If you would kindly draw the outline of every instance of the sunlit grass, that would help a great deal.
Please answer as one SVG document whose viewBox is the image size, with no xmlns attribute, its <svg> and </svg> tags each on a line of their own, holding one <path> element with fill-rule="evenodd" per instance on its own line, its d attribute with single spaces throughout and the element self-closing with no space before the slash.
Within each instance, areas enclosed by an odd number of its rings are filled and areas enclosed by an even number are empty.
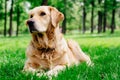
<svg viewBox="0 0 120 80">
<path fill-rule="evenodd" d="M 71 38 L 78 42 L 80 45 L 83 51 L 91 57 L 92 61 L 94 64 L 94 66 L 90 67 L 89 67 L 84 63 L 77 66 L 73 66 L 61 72 L 57 77 L 53 77 L 53 80 L 92 80 L 119 80 L 120 78 L 120 56 L 120 38 L 118 33 L 111 35 L 109 33 L 107 34 L 91 34 L 93 35 L 87 34 L 77 34 L 73 35 L 69 34 L 65 35 L 66 39 Z M 0 80 L 39 80 L 45 80 L 49 79 L 45 76 L 41 77 L 37 77 L 35 74 L 25 73 L 22 72 L 23 67 L 26 59 L 25 54 L 26 47 L 27 47 L 31 38 L 29 35 L 21 35 L 20 37 L 16 37 L 8 38 L 10 37 L 4 38 L 2 37 L 0 40 Z"/>
</svg>

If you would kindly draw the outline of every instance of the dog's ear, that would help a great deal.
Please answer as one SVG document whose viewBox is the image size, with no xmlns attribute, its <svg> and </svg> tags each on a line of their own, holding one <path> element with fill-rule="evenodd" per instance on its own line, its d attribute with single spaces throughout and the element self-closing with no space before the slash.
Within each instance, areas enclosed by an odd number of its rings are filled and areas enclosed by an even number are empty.
<svg viewBox="0 0 120 80">
<path fill-rule="evenodd" d="M 54 27 L 58 26 L 58 23 L 64 19 L 64 15 L 55 8 L 51 7 L 50 6 L 51 18 L 51 22 Z"/>
</svg>

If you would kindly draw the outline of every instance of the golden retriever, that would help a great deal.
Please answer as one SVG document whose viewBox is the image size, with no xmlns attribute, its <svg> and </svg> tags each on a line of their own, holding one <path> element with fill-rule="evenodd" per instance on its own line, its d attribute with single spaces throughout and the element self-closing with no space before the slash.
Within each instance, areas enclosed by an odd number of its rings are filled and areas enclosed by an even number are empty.
<svg viewBox="0 0 120 80">
<path fill-rule="evenodd" d="M 59 27 L 59 22 L 63 20 L 64 19 L 64 15 L 55 8 L 50 6 L 41 6 L 33 9 L 29 12 L 30 17 L 27 21 L 26 24 L 27 24 L 29 29 L 32 36 L 32 39 L 26 51 L 27 60 L 25 64 L 24 69 L 26 71 L 31 71 L 36 72 L 34 71 L 39 71 L 44 70 L 42 71 L 47 71 L 47 74 L 50 75 L 57 74 L 59 70 L 61 70 L 65 68 L 67 66 L 74 65 L 72 64 L 77 64 L 84 61 L 88 63 L 89 65 L 91 62 L 90 57 L 85 54 L 79 47 L 79 46 L 75 41 L 71 40 L 66 41 L 62 34 L 61 33 Z"/>
</svg>

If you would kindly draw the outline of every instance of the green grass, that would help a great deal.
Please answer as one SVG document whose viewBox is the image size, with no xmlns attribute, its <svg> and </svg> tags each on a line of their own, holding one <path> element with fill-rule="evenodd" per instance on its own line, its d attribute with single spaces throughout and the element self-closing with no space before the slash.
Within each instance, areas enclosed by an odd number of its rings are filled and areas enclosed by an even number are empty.
<svg viewBox="0 0 120 80">
<path fill-rule="evenodd" d="M 90 35 L 91 34 L 81 35 L 77 34 L 73 35 L 74 34 L 69 34 L 64 37 L 68 38 L 66 39 L 71 38 L 77 41 L 80 45 L 83 51 L 91 57 L 92 61 L 94 64 L 94 66 L 90 67 L 89 67 L 84 63 L 81 64 L 77 66 L 73 66 L 59 73 L 57 77 L 53 77 L 53 80 L 120 80 L 120 37 L 119 33 L 115 32 L 117 33 L 112 35 L 108 34 L 99 34 L 101 35 L 96 34 Z M 48 77 L 45 76 L 39 77 L 34 74 L 27 73 L 23 73 L 22 70 L 26 59 L 25 54 L 26 47 L 27 47 L 31 38 L 29 35 L 22 35 L 19 37 L 6 38 L 0 37 L 0 80 L 48 80 Z"/>
</svg>

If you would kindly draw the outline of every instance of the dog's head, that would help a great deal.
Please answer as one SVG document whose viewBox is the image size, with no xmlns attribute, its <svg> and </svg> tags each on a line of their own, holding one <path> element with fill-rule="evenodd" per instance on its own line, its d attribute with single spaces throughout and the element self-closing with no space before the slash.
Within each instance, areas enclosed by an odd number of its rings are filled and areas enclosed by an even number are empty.
<svg viewBox="0 0 120 80">
<path fill-rule="evenodd" d="M 39 6 L 41 7 L 37 7 L 31 10 L 29 13 L 30 18 L 28 19 L 26 23 L 28 26 L 31 33 L 42 33 L 46 32 L 50 24 L 51 25 L 54 27 L 57 27 L 60 21 L 64 19 L 64 15 L 55 8 L 50 6 Z"/>
</svg>

